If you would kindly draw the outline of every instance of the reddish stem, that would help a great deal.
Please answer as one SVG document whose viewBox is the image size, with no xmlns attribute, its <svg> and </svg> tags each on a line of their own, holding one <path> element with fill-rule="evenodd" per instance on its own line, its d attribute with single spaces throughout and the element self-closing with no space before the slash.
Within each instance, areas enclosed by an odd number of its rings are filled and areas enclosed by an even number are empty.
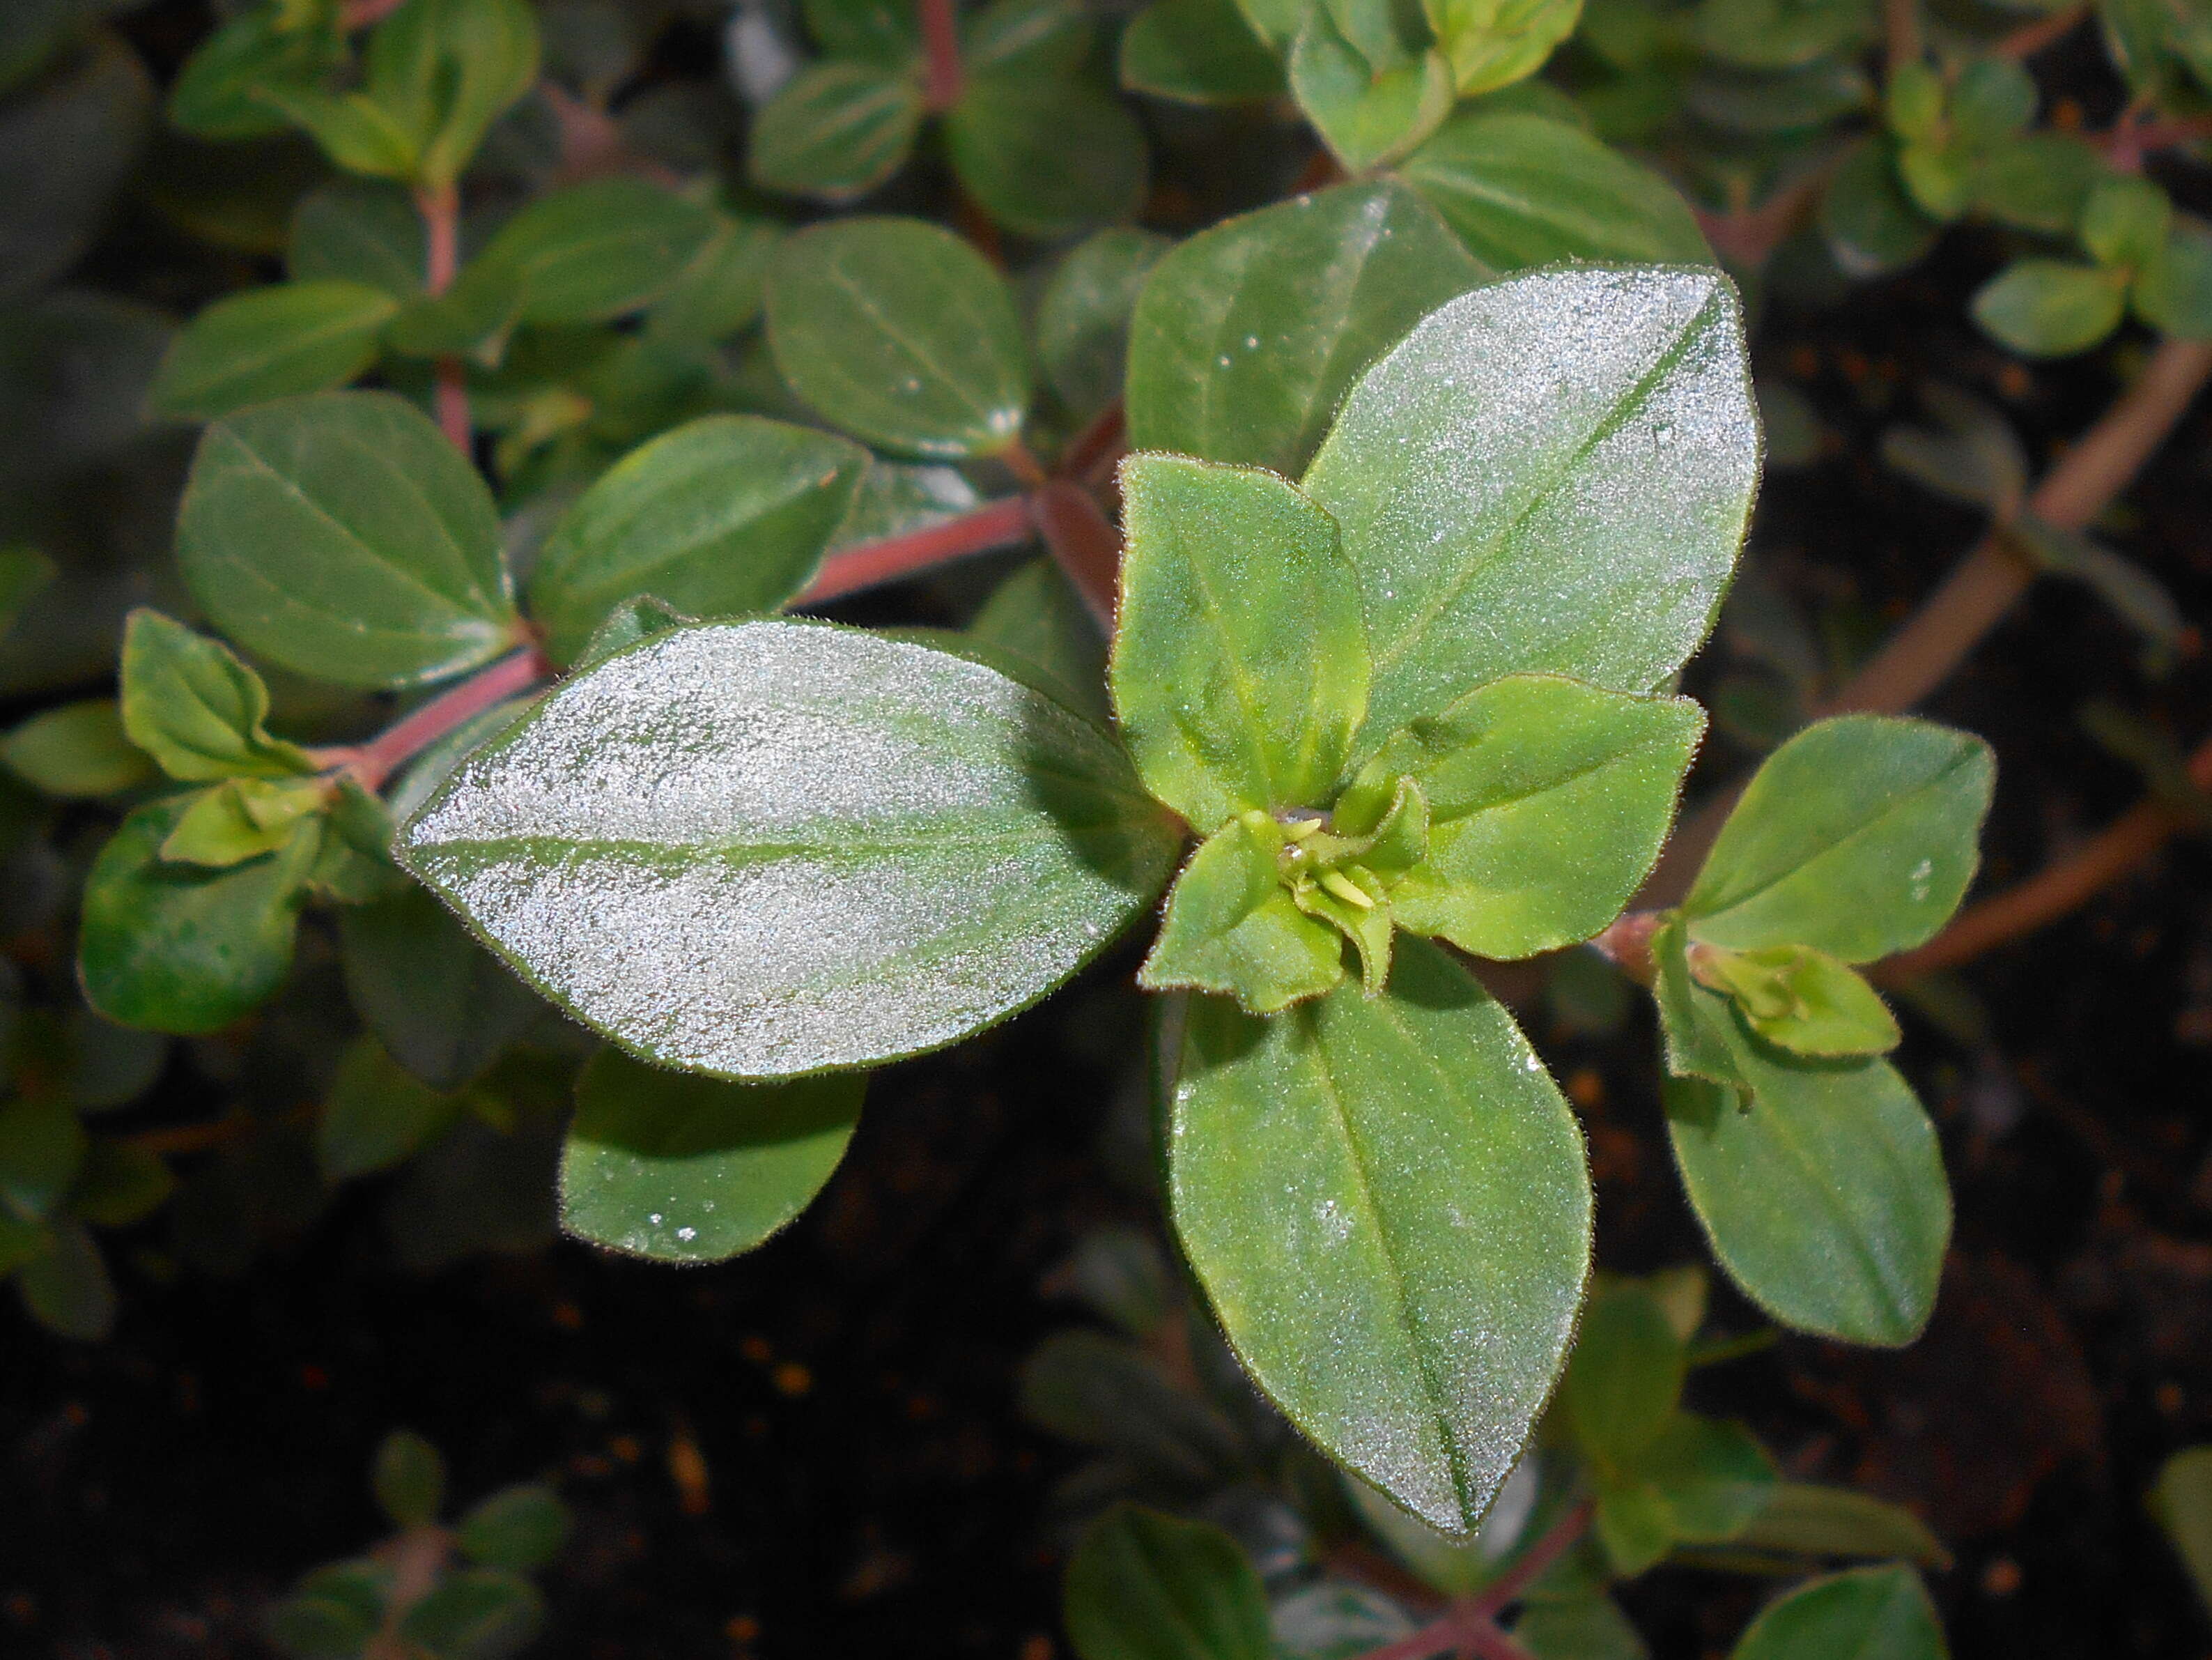
<svg viewBox="0 0 2212 1660">
<path fill-rule="evenodd" d="M 349 771 L 364 789 L 375 792 L 408 760 L 483 712 L 552 677 L 552 665 L 534 645 L 510 654 L 421 707 L 365 745 L 311 752 L 322 766 Z"/>
<path fill-rule="evenodd" d="M 2081 3 L 2026 25 L 2000 40 L 1992 51 L 1998 56 L 2021 61 L 2034 55 L 2069 33 L 2086 18 L 2090 7 Z"/>
<path fill-rule="evenodd" d="M 425 290 L 433 296 L 448 291 L 458 272 L 459 203 L 457 188 L 450 185 L 439 189 L 417 192 L 416 202 L 426 231 Z M 439 425 L 450 441 L 465 454 L 472 448 L 472 437 L 465 369 L 459 357 L 448 355 L 436 361 L 434 404 Z"/>
<path fill-rule="evenodd" d="M 1490 1660 L 1527 1660 L 1528 1651 L 1498 1627 L 1495 1616 L 1519 1597 L 1583 1535 L 1591 1520 L 1592 1505 L 1587 1499 L 1576 1504 L 1496 1580 L 1474 1597 L 1455 1605 L 1437 1619 L 1407 1637 L 1364 1652 L 1357 1660 L 1423 1660 L 1443 1651 L 1468 1650 Z"/>
<path fill-rule="evenodd" d="M 998 459 L 1024 488 L 1034 489 L 1045 483 L 1048 476 L 1034 454 L 1018 436 L 999 454 Z"/>
<path fill-rule="evenodd" d="M 342 29 L 350 31 L 368 27 L 380 21 L 398 9 L 404 0 L 350 0 L 340 10 L 339 25 Z"/>
<path fill-rule="evenodd" d="M 1033 516 L 1048 550 L 1077 590 L 1103 630 L 1112 635 L 1117 606 L 1121 538 L 1093 496 L 1081 488 L 1063 479 L 1047 483 L 1031 497 Z"/>
<path fill-rule="evenodd" d="M 939 112 L 949 110 L 961 97 L 963 79 L 954 0 L 917 0 L 926 53 L 925 94 L 928 109 Z"/>
<path fill-rule="evenodd" d="M 1522 1555 L 1507 1571 L 1473 1598 L 1474 1610 L 1493 1615 L 1514 1602 L 1562 1557 L 1588 1531 L 1595 1508 L 1588 1499 L 1578 1501 Z"/>
<path fill-rule="evenodd" d="M 827 558 L 811 586 L 790 603 L 798 607 L 816 605 L 957 559 L 1019 544 L 1035 534 L 1028 498 L 1015 496 L 937 526 L 851 548 Z"/>
<path fill-rule="evenodd" d="M 1123 404 L 1117 398 L 1070 441 L 1059 460 L 1055 476 L 1079 483 L 1091 483 L 1102 469 L 1116 461 L 1124 451 L 1126 417 Z"/>
</svg>

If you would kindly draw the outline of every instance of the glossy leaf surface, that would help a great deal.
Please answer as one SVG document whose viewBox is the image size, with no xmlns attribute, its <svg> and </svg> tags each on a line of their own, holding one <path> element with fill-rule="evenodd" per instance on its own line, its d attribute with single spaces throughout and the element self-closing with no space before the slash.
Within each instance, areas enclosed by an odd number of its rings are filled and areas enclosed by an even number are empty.
<svg viewBox="0 0 2212 1660">
<path fill-rule="evenodd" d="M 1350 985 L 1274 1019 L 1255 1019 L 1219 998 L 1194 1000 L 1169 1122 L 1169 1182 L 1176 1227 L 1232 1345 L 1252 1377 L 1319 1446 L 1432 1526 L 1457 1535 L 1473 1529 L 1516 1458 L 1563 1360 L 1589 1261 L 1590 1197 L 1581 1135 L 1565 1104 L 1504 1010 L 1432 946 L 1405 939 L 1388 994 L 1370 1000 Z"/>
<path fill-rule="evenodd" d="M 1637 271 L 1570 270 L 1537 273 L 1471 292 L 1433 313 L 1359 380 L 1305 477 L 1306 490 L 1336 518 L 1361 583 L 1374 669 L 1364 751 L 1417 717 L 1438 714 L 1468 690 L 1510 673 L 1547 670 L 1619 691 L 1644 693 L 1674 670 L 1704 636 L 1733 567 L 1756 483 L 1759 439 L 1735 291 L 1716 271 L 1662 268 Z"/>
<path fill-rule="evenodd" d="M 850 508 L 868 456 L 860 447 L 827 434 L 750 416 L 715 416 L 687 423 L 636 449 L 598 479 L 565 514 L 540 554 L 529 590 L 532 613 L 545 630 L 548 650 L 557 661 L 572 661 L 613 605 L 645 593 L 690 616 L 714 617 L 774 610 L 807 585 L 827 544 Z"/>
<path fill-rule="evenodd" d="M 821 625 L 764 620 L 660 633 L 570 680 L 500 739 L 465 760 L 401 834 L 399 855 L 530 979 L 586 1024 L 653 1062 L 738 1078 L 768 1078 L 872 1062 L 950 1043 L 1036 1000 L 1079 967 L 1153 897 L 1164 880 L 1176 836 L 1109 738 L 1055 702 L 982 666 L 915 645 Z"/>
<path fill-rule="evenodd" d="M 1295 473 L 1310 457 L 1356 376 L 1425 315 L 1490 276 L 1419 198 L 1400 186 L 1377 182 L 1338 187 L 1233 218 L 1182 243 L 1159 262 L 1139 301 L 1131 327 L 1127 411 L 1132 445 Z"/>
<path fill-rule="evenodd" d="M 515 619 L 491 496 L 473 467 L 420 411 L 390 392 L 331 392 L 258 406 L 211 425 L 203 435 L 179 516 L 178 557 L 196 598 L 222 631 L 259 656 L 318 679 L 363 687 L 412 685 L 483 665 L 513 645 Z"/>
<path fill-rule="evenodd" d="M 1110 681 L 1121 728 L 1148 790 L 1206 833 L 1241 811 L 1321 806 L 1342 768 L 1367 703 L 1367 655 L 1356 583 L 1329 516 L 1279 475 L 1170 456 L 1137 455 L 1121 469 L 1127 546 Z"/>
<path fill-rule="evenodd" d="M 921 457 L 951 459 L 995 453 L 1018 438 L 1030 396 L 1029 367 L 1020 324 L 1004 278 L 968 244 L 949 232 L 919 221 L 860 216 L 812 228 L 783 241 L 771 266 L 767 298 L 769 336 L 777 365 L 797 394 L 830 423 L 870 442 Z"/>
<path fill-rule="evenodd" d="M 770 1085 L 749 1085 L 660 1070 L 607 1049 L 587 1063 L 578 1081 L 577 1111 L 565 1142 L 561 1176 L 562 1225 L 574 1235 L 623 1252 L 671 1262 L 714 1262 L 751 1249 L 795 1218 L 826 1183 L 845 1151 L 860 1109 L 866 1075 L 840 1073 Z"/>
</svg>

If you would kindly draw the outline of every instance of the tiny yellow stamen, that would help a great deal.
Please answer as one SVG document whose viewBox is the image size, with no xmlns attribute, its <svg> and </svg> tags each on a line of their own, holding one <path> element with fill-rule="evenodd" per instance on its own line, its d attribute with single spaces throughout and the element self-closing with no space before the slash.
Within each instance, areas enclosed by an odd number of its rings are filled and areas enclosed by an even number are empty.
<svg viewBox="0 0 2212 1660">
<path fill-rule="evenodd" d="M 1340 872 L 1333 870 L 1323 873 L 1318 879 L 1321 885 L 1328 892 L 1362 910 L 1371 909 L 1375 902 Z"/>
</svg>

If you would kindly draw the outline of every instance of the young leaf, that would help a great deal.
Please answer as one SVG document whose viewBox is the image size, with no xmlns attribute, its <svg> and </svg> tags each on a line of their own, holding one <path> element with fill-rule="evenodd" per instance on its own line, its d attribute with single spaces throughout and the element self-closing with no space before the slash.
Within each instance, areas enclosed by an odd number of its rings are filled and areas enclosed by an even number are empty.
<svg viewBox="0 0 2212 1660">
<path fill-rule="evenodd" d="M 1369 753 L 1414 718 L 1438 714 L 1471 689 L 1513 672 L 1551 672 L 1625 692 L 1645 692 L 1681 662 L 1708 630 L 1741 541 L 1757 475 L 1759 441 L 1735 294 L 1717 271 L 1566 269 L 1516 278 L 1466 295 L 1432 314 L 1362 377 L 1305 477 L 1305 489 L 1336 518 L 1362 585 L 1375 675 L 1361 750 Z"/>
<path fill-rule="evenodd" d="M 1155 946 L 1139 970 L 1139 983 L 1152 989 L 1187 988 L 1235 995 L 1248 1012 L 1267 1015 L 1333 988 L 1344 976 L 1340 936 L 1329 925 L 1302 913 L 1278 878 L 1277 858 L 1285 841 L 1279 829 L 1267 815 L 1255 812 L 1232 820 L 1202 842 L 1175 883 Z"/>
<path fill-rule="evenodd" d="M 2017 259 L 1975 294 L 1971 307 L 1973 316 L 1991 336 L 2014 350 L 2030 356 L 2060 356 L 2084 350 L 2105 338 L 2120 322 L 2127 300 L 2127 273 L 2090 265 L 2039 258 Z"/>
<path fill-rule="evenodd" d="M 1785 1325 L 1848 1341 L 1898 1347 L 1916 1338 L 1931 1312 L 1950 1230 L 1951 1206 L 1936 1135 L 1923 1110 L 1894 1068 L 1877 1058 L 1844 1067 L 1791 1064 L 1744 1037 L 1723 997 L 1694 987 L 1692 1015 L 1708 1043 L 1724 1048 L 1747 1098 L 1699 1078 L 1669 1079 L 1666 1090 L 1669 1133 L 1685 1189 L 1717 1260 L 1752 1301 Z"/>
<path fill-rule="evenodd" d="M 1194 1000 L 1167 1130 L 1172 1211 L 1185 1250 L 1247 1371 L 1316 1444 L 1432 1526 L 1455 1535 L 1472 1530 L 1514 1462 L 1565 1357 L 1589 1260 L 1590 1198 L 1583 1145 L 1571 1113 L 1505 1012 L 1434 946 L 1406 939 L 1388 994 L 1370 1000 L 1352 986 L 1263 1022 L 1216 998 Z"/>
<path fill-rule="evenodd" d="M 397 853 L 528 978 L 580 1019 L 650 1061 L 735 1078 L 765 1079 L 874 1062 L 950 1043 L 1026 1006 L 1073 973 L 1155 896 L 1178 840 L 1108 738 L 1050 699 L 977 664 L 921 647 L 819 624 L 761 620 L 665 632 L 574 677 L 499 739 L 466 759 L 402 832 Z"/>
<path fill-rule="evenodd" d="M 1919 721 L 1857 714 L 1825 721 L 1806 729 L 1766 760 L 1731 813 L 1680 909 L 1692 940 L 1741 950 L 1784 945 L 1811 946 L 1850 964 L 1863 963 L 1922 944 L 1952 915 L 1976 870 L 1978 828 L 1990 800 L 1995 764 L 1988 746 L 1972 735 Z"/>
<path fill-rule="evenodd" d="M 371 1487 L 380 1507 L 393 1524 L 403 1529 L 421 1527 L 434 1520 L 442 1505 L 446 1477 L 445 1462 L 436 1448 L 419 1434 L 404 1429 L 392 1432 L 379 1444 L 371 1466 Z"/>
<path fill-rule="evenodd" d="M 216 872 L 166 861 L 159 853 L 192 798 L 179 795 L 133 811 L 100 853 L 85 882 L 78 970 L 89 1004 L 117 1023 L 180 1034 L 215 1031 L 248 1012 L 276 991 L 289 972 L 302 886 L 319 842 L 314 835 L 295 836 L 273 854 Z"/>
<path fill-rule="evenodd" d="M 398 302 L 386 291 L 347 280 L 291 282 L 248 289 L 220 301 L 199 313 L 176 337 L 149 399 L 157 414 L 187 420 L 212 420 L 268 399 L 337 388 L 356 378 L 376 359 L 382 327 L 398 310 Z"/>
<path fill-rule="evenodd" d="M 21 723 L 0 741 L 0 762 L 43 794 L 65 798 L 99 798 L 119 794 L 151 781 L 157 773 L 144 751 L 128 740 L 116 702 L 103 698 L 67 704 L 48 710 Z"/>
<path fill-rule="evenodd" d="M 455 1543 L 471 1560 L 489 1567 L 526 1572 L 544 1566 L 557 1555 L 571 1532 L 572 1523 L 568 1510 L 548 1487 L 535 1483 L 511 1487 L 494 1493 L 471 1508 L 455 1525 Z"/>
<path fill-rule="evenodd" d="M 1428 137 L 1450 111 L 1454 98 L 1450 66 L 1438 52 L 1409 52 L 1386 23 L 1382 41 L 1368 38 L 1377 31 L 1364 31 L 1358 42 L 1347 35 L 1330 0 L 1310 5 L 1288 63 L 1289 84 L 1297 103 L 1347 173 L 1363 173 L 1401 156 Z M 1353 6 L 1353 11 L 1385 9 Z"/>
<path fill-rule="evenodd" d="M 1705 263 L 1712 257 L 1686 203 L 1666 180 L 1571 125 L 1541 115 L 1469 109 L 1455 116 L 1398 166 L 1399 174 L 1432 204 L 1476 258 L 1499 272 L 1568 260 Z"/>
<path fill-rule="evenodd" d="M 531 611 L 546 633 L 546 648 L 556 661 L 570 662 L 617 602 L 645 593 L 690 616 L 708 617 L 773 611 L 807 586 L 830 539 L 849 509 L 868 458 L 860 447 L 826 434 L 751 416 L 713 416 L 687 423 L 638 448 L 599 477 L 568 510 L 540 553 L 529 593 Z"/>
<path fill-rule="evenodd" d="M 198 46 L 184 64 L 169 94 L 167 114 L 178 130 L 205 140 L 233 141 L 266 136 L 283 131 L 285 119 L 264 90 L 272 87 L 317 88 L 344 65 L 348 54 L 343 34 L 324 17 L 306 17 L 274 5 L 252 8 L 232 16 Z"/>
<path fill-rule="evenodd" d="M 1332 824 L 1340 835 L 1362 835 L 1378 824 L 1401 778 L 1415 779 L 1428 803 L 1429 842 L 1426 856 L 1391 893 L 1398 925 L 1493 959 L 1524 957 L 1592 936 L 1619 914 L 1654 861 L 1671 820 L 1680 780 L 1704 727 L 1703 711 L 1687 699 L 1629 697 L 1554 677 L 1523 675 L 1495 681 L 1394 733 L 1339 800 Z"/>
<path fill-rule="evenodd" d="M 347 1046 L 315 1129 L 317 1162 L 325 1179 L 335 1183 L 397 1165 L 452 1126 L 462 1108 L 456 1098 L 432 1089 L 400 1067 L 374 1037 L 364 1035 Z"/>
<path fill-rule="evenodd" d="M 367 56 L 367 96 L 410 142 L 418 157 L 416 182 L 434 192 L 450 187 L 473 157 L 495 120 L 528 92 L 537 80 L 540 50 L 534 9 L 524 0 L 409 0 L 372 33 Z"/>
<path fill-rule="evenodd" d="M 840 202 L 859 198 L 889 180 L 910 159 L 925 112 L 921 85 L 911 69 L 835 57 L 802 70 L 759 111 L 751 129 L 746 162 L 750 179 L 763 189 Z"/>
<path fill-rule="evenodd" d="M 1899 1566 L 1856 1570 L 1805 1583 L 1766 1608 L 1743 1633 L 1730 1660 L 1863 1660 L 1863 1657 L 1881 1656 L 1883 1660 L 1946 1660 L 1948 1651 L 1937 1615 L 1916 1572 Z"/>
<path fill-rule="evenodd" d="M 1110 679 L 1121 727 L 1146 787 L 1201 831 L 1211 831 L 1240 812 L 1321 806 L 1336 781 L 1366 707 L 1367 655 L 1356 586 L 1328 515 L 1277 474 L 1169 456 L 1137 455 L 1121 466 L 1127 547 Z"/>
<path fill-rule="evenodd" d="M 540 1000 L 479 945 L 434 897 L 410 883 L 374 903 L 347 907 L 339 913 L 341 953 L 347 991 L 355 1008 L 394 1061 L 435 1091 L 455 1091 L 477 1075 L 544 1007 Z"/>
<path fill-rule="evenodd" d="M 1690 947 L 1687 958 L 1692 974 L 1701 984 L 1729 995 L 1750 1029 L 1769 1043 L 1798 1055 L 1818 1058 L 1842 1058 L 1887 1053 L 1902 1040 L 1895 1019 L 1872 986 L 1832 956 L 1808 946 L 1794 945 L 1740 952 L 1700 944 Z"/>
<path fill-rule="evenodd" d="M 195 596 L 217 626 L 257 655 L 319 680 L 364 687 L 404 686 L 443 678 L 485 664 L 514 645 L 517 623 L 492 500 L 477 471 L 417 409 L 386 392 L 323 393 L 260 406 L 216 423 L 203 434 L 179 515 L 178 558 Z"/>
<path fill-rule="evenodd" d="M 828 421 L 872 443 L 919 457 L 951 459 L 995 454 L 1018 440 L 1030 397 L 1029 364 L 1013 300 L 1003 277 L 969 245 L 946 230 L 915 220 L 855 217 L 813 227 L 784 240 L 771 264 L 767 297 L 768 335 L 778 368 L 797 394 Z"/>
<path fill-rule="evenodd" d="M 1109 1509 L 1086 1529 L 1066 1570 L 1064 1617 L 1079 1660 L 1272 1660 L 1267 1601 L 1261 1582 L 1235 1540 L 1215 1527 L 1125 1503 Z"/>
<path fill-rule="evenodd" d="M 1401 185 L 1375 182 L 1344 185 L 1226 221 L 1176 246 L 1158 263 L 1136 305 L 1128 344 L 1127 419 L 1131 445 L 1295 472 L 1309 459 L 1355 377 L 1421 318 L 1490 276 L 1426 205 Z"/>
<path fill-rule="evenodd" d="M 1122 35 L 1119 58 L 1120 83 L 1128 90 L 1187 103 L 1210 105 L 1257 101 L 1279 95 L 1285 90 L 1282 68 L 1269 48 L 1260 40 L 1232 0 L 1153 0 L 1131 22 Z"/>
<path fill-rule="evenodd" d="M 793 1219 L 825 1184 L 846 1150 L 860 1109 L 866 1076 L 849 1072 L 769 1085 L 741 1084 L 659 1070 L 606 1049 L 588 1062 L 577 1081 L 577 1112 L 565 1140 L 561 1177 L 562 1226 L 571 1234 L 617 1250 L 664 1262 L 716 1262 L 752 1249 Z"/>
<path fill-rule="evenodd" d="M 223 646 L 151 609 L 132 611 L 126 622 L 121 656 L 120 719 L 130 740 L 155 760 L 170 776 L 190 782 L 216 781 L 232 776 L 286 777 L 313 771 L 313 761 L 297 746 L 270 738 L 265 729 L 269 697 L 262 678 Z"/>
<path fill-rule="evenodd" d="M 1030 74 L 1002 71 L 973 77 L 957 103 L 947 112 L 944 131 L 947 156 L 963 186 L 995 222 L 1022 235 L 1051 240 L 1133 216 L 1145 199 L 1149 163 L 1142 128 L 1120 100 L 1080 82 L 1041 79 Z"/>
<path fill-rule="evenodd" d="M 1583 0 L 1425 0 L 1425 7 L 1443 52 L 1452 70 L 1456 93 L 1462 98 L 1480 95 L 1523 80 L 1537 71 L 1557 46 L 1572 33 L 1583 10 Z"/>
<path fill-rule="evenodd" d="M 282 782 L 248 778 L 232 779 L 187 798 L 187 806 L 159 850 L 162 860 L 215 868 L 228 867 L 276 852 L 301 833 L 304 821 L 321 812 L 328 803 L 328 788 L 320 780 L 288 780 Z"/>
</svg>

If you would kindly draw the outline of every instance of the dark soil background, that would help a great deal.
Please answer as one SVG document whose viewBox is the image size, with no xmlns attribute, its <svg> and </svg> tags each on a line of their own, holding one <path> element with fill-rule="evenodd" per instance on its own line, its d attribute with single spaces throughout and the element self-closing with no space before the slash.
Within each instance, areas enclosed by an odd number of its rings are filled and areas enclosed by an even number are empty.
<svg viewBox="0 0 2212 1660">
<path fill-rule="evenodd" d="M 111 1343 L 73 1347 L 0 1310 L 0 1653 L 104 1660 L 258 1655 L 260 1608 L 305 1568 L 359 1550 L 379 1533 L 363 1468 L 386 1430 L 411 1425 L 446 1450 L 458 1499 L 544 1474 L 575 1506 L 579 1535 L 552 1575 L 548 1660 L 858 1655 L 1044 1660 L 1066 1651 L 1056 1627 L 1057 1566 L 1038 1528 L 1050 1485 L 1079 1459 L 1017 1417 L 1014 1368 L 1043 1334 L 1080 1316 L 1042 1287 L 1084 1226 L 1142 1213 L 1099 1150 L 1139 1043 L 1127 951 L 1050 1005 L 965 1049 L 880 1073 L 851 1156 L 820 1202 L 781 1240 L 726 1268 L 677 1273 L 567 1244 L 416 1277 L 389 1264 L 373 1183 L 236 1280 L 153 1280 L 123 1261 L 123 1320 Z M 1961 1660 L 2212 1656 L 2212 1628 L 2142 1505 L 2163 1457 L 2212 1433 L 2212 1140 L 2204 1081 L 2212 1026 L 2212 858 L 2191 838 L 2075 918 L 1972 966 L 1989 1031 L 1968 1044 L 1910 1019 L 1904 1066 L 1941 1122 L 1959 1210 L 1955 1253 L 1929 1336 L 1899 1354 L 1794 1341 L 1698 1377 L 1696 1405 L 1750 1419 L 1794 1475 L 1858 1482 L 1917 1509 L 1958 1556 L 1933 1582 Z M 1964 234 L 1921 271 L 1814 313 L 1776 299 L 1759 339 L 1762 369 L 1807 393 L 1829 430 L 1820 461 L 1769 477 L 1752 546 L 1799 603 L 1863 637 L 1905 614 L 1978 534 L 1978 521 L 1881 467 L 1875 441 L 1925 379 L 1963 383 L 2001 405 L 2048 455 L 2104 408 L 2133 338 L 2090 359 L 2024 371 L 1971 329 L 1963 304 L 2002 254 Z M 2079 728 L 2079 708 L 2100 696 L 2161 721 L 2186 746 L 2212 727 L 2212 675 L 2197 654 L 2161 680 L 2141 673 L 2134 639 L 2085 589 L 2043 585 L 1927 711 L 1987 735 L 2002 763 L 1983 888 L 2024 875 L 2134 800 L 2142 783 Z M 1598 1180 L 1601 1259 L 1630 1270 L 1703 1256 L 1668 1158 L 1646 1018 L 1612 1040 L 1562 1037 L 1537 1004 L 1523 1013 L 1585 1116 Z M 2102 530 L 2170 584 L 2188 616 L 2212 617 L 2212 423 L 2189 421 Z M 1662 1569 L 1625 1597 L 1662 1660 L 1722 1653 L 1768 1588 L 1744 1579 Z M 157 61 L 205 16 L 173 4 L 131 20 Z M 872 611 L 942 619 L 945 593 L 922 591 Z M 1700 776 L 1717 781 L 1746 758 L 1716 742 Z M 1756 1316 L 1717 1290 L 1718 1322 L 1747 1331 Z M 1725 639 L 1691 677 L 1696 692 L 1729 665 Z"/>
</svg>

